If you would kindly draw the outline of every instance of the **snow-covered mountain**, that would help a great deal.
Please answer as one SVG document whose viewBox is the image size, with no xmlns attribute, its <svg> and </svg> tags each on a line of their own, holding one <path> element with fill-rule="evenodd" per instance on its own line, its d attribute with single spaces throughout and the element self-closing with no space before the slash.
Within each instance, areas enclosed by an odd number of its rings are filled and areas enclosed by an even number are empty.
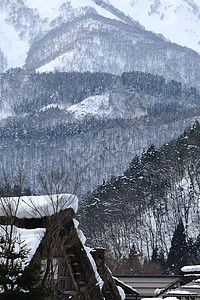
<svg viewBox="0 0 200 300">
<path fill-rule="evenodd" d="M 150 32 L 145 30 L 136 24 L 129 25 L 117 20 L 112 20 L 99 15 L 96 13 L 92 12 L 80 16 L 53 29 L 32 45 L 29 50 L 25 66 L 29 69 L 36 69 L 41 72 L 57 71 L 64 72 L 77 71 L 84 72 L 88 71 L 93 72 L 105 72 L 119 75 L 124 72 L 129 72 L 133 70 L 141 71 L 165 76 L 169 80 L 173 79 L 184 83 L 190 86 L 200 86 L 200 56 L 194 51 L 166 41 L 162 38 Z"/>
<path fill-rule="evenodd" d="M 61 0 L 51 1 L 37 0 L 33 1 L 27 0 L 0 0 L 0 37 L 1 41 L 0 46 L 0 72 L 10 68 L 17 67 L 24 64 L 29 47 L 37 40 L 44 36 L 48 31 L 57 27 L 63 23 L 71 20 L 78 16 L 94 11 L 99 13 L 99 14 L 109 18 L 117 18 L 110 12 L 96 4 L 91 0 L 77 0 L 67 1 Z"/>
<path fill-rule="evenodd" d="M 162 35 L 171 41 L 180 45 L 188 47 L 200 53 L 200 1 L 198 0 L 138 0 L 108 0 L 106 1 L 125 13 L 145 27 L 146 29 Z"/>
<path fill-rule="evenodd" d="M 89 13 L 97 13 L 106 18 L 117 20 L 130 25 L 137 29 L 142 28 L 139 23 L 147 29 L 161 34 L 166 38 L 173 42 L 186 46 L 200 52 L 200 45 L 199 41 L 200 31 L 200 3 L 196 0 L 145 0 L 141 1 L 135 0 L 70 0 L 66 1 L 62 0 L 47 1 L 43 0 L 1 0 L 0 3 L 0 71 L 4 71 L 9 68 L 17 67 L 24 64 L 29 50 L 31 46 L 35 49 L 35 42 L 40 40 L 52 30 L 58 30 L 62 24 L 76 19 Z M 68 52 L 63 52 L 56 56 L 41 68 L 41 71 L 49 71 L 57 69 L 63 69 L 68 62 L 75 63 L 77 54 L 73 49 Z M 97 38 L 95 45 L 99 52 L 102 52 L 98 44 L 102 42 Z M 76 47 L 86 50 L 80 39 Z M 121 64 L 125 64 L 122 58 Z M 80 71 L 80 65 L 76 66 Z M 96 23 L 97 29 L 101 30 Z M 90 67 L 88 62 L 86 68 Z M 84 31 L 87 25 L 83 26 Z M 59 47 L 59 44 L 52 48 Z M 102 55 L 106 56 L 103 50 Z"/>
<path fill-rule="evenodd" d="M 100 186 L 92 193 L 86 196 L 81 216 L 82 218 L 82 224 L 86 224 L 87 235 L 91 240 L 93 245 L 100 242 L 118 256 L 128 255 L 127 248 L 127 244 L 131 243 L 135 243 L 138 251 L 146 256 L 150 256 L 156 244 L 159 249 L 163 249 L 166 256 L 169 251 L 174 231 L 181 217 L 185 226 L 185 230 L 186 236 L 194 240 L 199 236 L 200 230 L 199 222 L 200 216 L 200 201 L 199 168 L 198 163 L 200 152 L 200 127 L 198 121 L 192 128 L 192 129 L 185 131 L 183 135 L 158 149 L 151 145 L 147 151 L 143 153 L 141 157 L 135 157 L 132 161 L 128 169 L 120 177 L 114 177 L 108 182 Z M 95 213 L 96 218 L 94 223 L 93 217 Z M 91 208 L 88 214 L 88 206 Z M 193 250 L 190 243 L 190 250 Z M 119 252 L 114 249 L 120 249 Z M 119 227 L 121 231 L 119 235 Z"/>
</svg>

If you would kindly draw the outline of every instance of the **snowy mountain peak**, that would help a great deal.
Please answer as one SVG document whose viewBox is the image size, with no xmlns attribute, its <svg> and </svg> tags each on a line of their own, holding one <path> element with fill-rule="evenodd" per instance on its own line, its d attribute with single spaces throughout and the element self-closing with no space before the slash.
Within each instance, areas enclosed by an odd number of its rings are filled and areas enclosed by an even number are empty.
<svg viewBox="0 0 200 300">
<path fill-rule="evenodd" d="M 89 13 L 94 12 L 104 17 L 111 19 L 119 20 L 126 24 L 142 28 L 141 25 L 147 29 L 163 36 L 172 42 L 191 48 L 200 53 L 200 4 L 198 0 L 146 0 L 142 1 L 136 0 L 70 0 L 66 1 L 62 0 L 52 0 L 48 1 L 42 0 L 21 0 L 19 1 L 11 0 L 0 1 L 0 35 L 1 39 L 0 52 L 0 71 L 4 71 L 9 68 L 23 65 L 26 59 L 29 48 L 37 41 L 43 38 L 51 29 L 59 28 L 62 24 Z"/>
<path fill-rule="evenodd" d="M 109 0 L 109 3 L 113 4 L 117 8 L 137 21 L 147 29 L 156 33 L 162 34 L 166 38 L 175 43 L 191 48 L 199 53 L 200 51 L 200 2 L 197 0 L 146 0 L 142 1 L 136 0 L 129 0 L 119 1 Z"/>
</svg>

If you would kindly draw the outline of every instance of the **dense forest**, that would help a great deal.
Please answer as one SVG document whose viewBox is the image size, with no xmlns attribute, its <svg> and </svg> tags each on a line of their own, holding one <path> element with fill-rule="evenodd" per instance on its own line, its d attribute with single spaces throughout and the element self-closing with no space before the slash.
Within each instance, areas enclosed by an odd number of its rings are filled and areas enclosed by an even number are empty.
<svg viewBox="0 0 200 300">
<path fill-rule="evenodd" d="M 9 104 L 12 108 L 15 114 L 19 115 L 23 113 L 33 113 L 51 104 L 63 105 L 67 106 L 75 104 L 93 95 L 99 95 L 108 91 L 113 93 L 120 92 L 126 93 L 126 97 L 131 97 L 130 102 L 135 103 L 135 97 L 138 93 L 143 96 L 148 95 L 149 104 L 148 113 L 157 115 L 165 108 L 165 113 L 176 110 L 179 112 L 183 109 L 199 105 L 200 95 L 195 87 L 188 87 L 180 82 L 167 80 L 162 76 L 155 75 L 136 71 L 122 74 L 121 76 L 118 76 L 106 73 L 93 73 L 87 72 L 83 73 L 77 72 L 64 73 L 66 72 L 46 73 L 39 74 L 32 70 L 25 70 L 19 68 L 7 70 L 7 72 L 0 75 L 0 82 L 1 86 L 0 95 L 1 106 L 9 99 Z M 158 110 L 160 105 L 160 112 Z"/>
<path fill-rule="evenodd" d="M 42 172 L 47 173 L 62 166 L 75 179 L 79 174 L 79 196 L 87 191 L 96 188 L 103 180 L 107 181 L 110 177 L 122 174 L 129 164 L 133 156 L 138 155 L 151 144 L 158 147 L 181 134 L 185 128 L 190 127 L 200 115 L 200 96 L 196 88 L 187 87 L 179 82 L 173 81 L 167 81 L 164 77 L 135 71 L 117 76 L 104 73 L 80 73 L 76 72 L 39 74 L 34 71 L 18 69 L 11 69 L 0 75 L 0 104 L 2 108 L 0 124 L 0 158 L 2 162 L 0 177 L 5 170 L 9 177 L 16 176 L 16 171 L 21 165 L 27 172 L 27 183 L 34 193 L 43 193 L 37 182 L 38 173 Z M 107 98 L 107 108 L 99 107 L 102 111 L 102 115 L 95 114 L 91 111 L 78 118 L 68 110 L 72 105 L 80 105 L 85 99 L 90 103 L 94 100 L 90 97 L 103 95 Z M 105 115 L 108 110 L 112 113 Z"/>
</svg>

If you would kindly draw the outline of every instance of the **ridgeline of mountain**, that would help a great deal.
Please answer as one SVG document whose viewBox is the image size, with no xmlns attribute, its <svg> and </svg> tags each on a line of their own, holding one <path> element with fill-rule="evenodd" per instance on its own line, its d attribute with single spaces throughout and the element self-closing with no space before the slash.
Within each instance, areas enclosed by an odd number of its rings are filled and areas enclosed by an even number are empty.
<svg viewBox="0 0 200 300">
<path fill-rule="evenodd" d="M 195 248 L 196 241 L 200 238 L 199 234 L 200 230 L 199 223 L 200 215 L 199 204 L 200 182 L 200 166 L 199 162 L 200 152 L 200 126 L 197 121 L 192 128 L 186 131 L 178 138 L 158 148 L 152 145 L 139 156 L 135 156 L 126 171 L 121 176 L 113 177 L 107 182 L 105 182 L 94 191 L 86 195 L 82 204 L 80 213 L 81 223 L 86 225 L 84 229 L 92 245 L 97 244 L 107 247 L 118 262 L 124 257 L 129 257 L 133 248 L 142 257 L 146 256 L 150 261 L 156 248 L 157 254 L 162 253 L 166 259 L 170 251 L 170 245 L 175 230 L 182 219 L 185 229 L 185 235 L 188 247 L 187 254 L 188 256 L 187 261 L 181 263 L 197 264 L 200 260 L 200 250 Z M 131 261 L 134 273 L 134 262 Z M 165 265 L 165 272 L 168 270 Z"/>
<path fill-rule="evenodd" d="M 25 66 L 29 69 L 36 69 L 41 72 L 58 70 L 57 71 L 101 72 L 103 71 L 119 75 L 124 72 L 139 71 L 161 75 L 168 79 L 180 81 L 190 86 L 194 86 L 199 87 L 200 77 L 200 56 L 194 51 L 168 42 L 162 38 L 137 26 L 129 25 L 119 21 L 109 19 L 94 13 L 91 13 L 74 19 L 70 22 L 64 23 L 59 27 L 50 31 L 41 39 L 36 42 L 31 46 L 27 57 Z"/>
<path fill-rule="evenodd" d="M 33 3 L 28 0 L 9 0 L 0 2 L 1 29 L 0 34 L 2 41 L 0 52 L 0 71 L 4 71 L 8 68 L 23 66 L 32 69 L 36 69 L 41 72 L 57 71 L 98 72 L 107 72 L 120 75 L 124 72 L 136 71 L 149 72 L 163 76 L 169 80 L 175 80 L 191 86 L 199 87 L 200 77 L 200 58 L 198 53 L 186 47 L 179 46 L 168 41 L 162 36 L 146 30 L 136 21 L 128 15 L 129 7 L 131 12 L 136 3 L 119 3 L 115 5 L 112 1 L 100 1 L 84 0 L 81 6 L 72 0 L 66 2 L 62 0 L 50 1 L 47 6 L 45 2 Z M 152 3 L 149 8 L 145 5 L 145 9 L 150 9 L 149 14 L 152 19 L 154 15 L 164 13 L 161 3 Z M 181 4 L 186 12 L 186 16 L 191 17 L 191 6 L 188 1 Z M 165 11 L 168 16 L 168 9 L 174 8 L 170 6 Z M 165 22 L 161 17 L 160 22 Z"/>
<path fill-rule="evenodd" d="M 200 51 L 199 37 L 200 35 L 200 4 L 198 0 L 175 0 L 177 1 L 169 0 L 145 0 L 141 1 L 135 0 L 118 1 L 112 0 L 106 0 L 106 4 L 104 0 L 92 0 L 98 4 L 103 6 L 102 7 L 112 5 L 117 9 L 130 17 L 134 20 L 137 21 L 147 29 L 158 34 L 162 34 L 166 39 L 174 43 L 191 48 L 199 53 Z"/>
<path fill-rule="evenodd" d="M 175 2 L 170 0 L 156 1 L 158 0 L 139 1 L 121 0 L 117 1 L 109 0 L 85 0 L 80 2 L 72 0 L 49 0 L 48 3 L 44 0 L 39 1 L 23 0 L 0 0 L 0 28 L 1 44 L 0 51 L 2 54 L 0 58 L 0 70 L 4 71 L 9 68 L 18 67 L 24 65 L 29 48 L 34 49 L 40 39 L 42 41 L 44 36 L 49 34 L 52 30 L 56 30 L 61 33 L 62 24 L 69 22 L 76 22 L 75 20 L 90 14 L 97 14 L 107 19 L 102 20 L 106 27 L 106 23 L 113 20 L 119 21 L 118 25 L 122 24 L 132 26 L 133 30 L 129 35 L 131 40 L 136 28 L 138 33 L 145 32 L 144 28 L 163 36 L 169 41 L 191 48 L 200 53 L 199 40 L 199 14 L 200 8 L 197 0 L 178 0 Z M 50 67 L 54 69 L 56 62 L 58 68 L 64 68 L 66 57 L 63 61 L 58 57 L 58 61 L 54 61 Z M 79 40 L 80 45 L 83 41 L 82 48 L 86 47 L 87 40 L 91 38 L 91 32 L 88 32 L 89 36 Z M 60 48 L 59 52 L 62 51 L 62 45 L 51 43 L 55 53 Z M 80 33 L 83 33 L 84 28 L 88 26 L 88 19 L 86 23 L 82 23 Z M 183 48 L 179 52 L 179 57 L 184 55 L 181 52 L 188 51 Z M 93 32 L 98 40 L 100 32 Z M 65 43 L 65 39 L 58 35 L 59 40 Z M 102 49 L 108 60 L 109 58 L 105 51 L 105 45 Z M 91 26 L 94 26 L 94 18 L 91 22 Z M 73 53 L 68 53 L 72 60 Z M 64 38 L 68 37 L 65 31 Z M 128 39 L 124 42 L 128 45 Z M 99 46 L 95 48 L 100 51 Z M 102 24 L 99 30 L 102 31 Z M 117 39 L 113 41 L 118 43 Z M 121 27 L 121 35 L 123 31 Z M 124 34 L 127 34 L 125 29 Z"/>
<path fill-rule="evenodd" d="M 2 118 L 0 122 L 0 155 L 3 169 L 10 176 L 16 175 L 20 165 L 26 172 L 28 184 L 34 192 L 41 193 L 37 183 L 38 173 L 43 172 L 47 174 L 51 171 L 62 166 L 73 179 L 71 185 L 79 174 L 79 195 L 95 188 L 105 180 L 107 181 L 112 175 L 121 175 L 128 166 L 133 156 L 140 153 L 152 143 L 158 147 L 176 137 L 187 127 L 192 125 L 200 115 L 200 96 L 196 88 L 188 88 L 179 82 L 173 81 L 167 81 L 162 77 L 138 72 L 124 73 L 120 76 L 103 73 L 60 73 L 38 74 L 34 71 L 16 69 L 8 71 L 0 76 Z"/>
</svg>

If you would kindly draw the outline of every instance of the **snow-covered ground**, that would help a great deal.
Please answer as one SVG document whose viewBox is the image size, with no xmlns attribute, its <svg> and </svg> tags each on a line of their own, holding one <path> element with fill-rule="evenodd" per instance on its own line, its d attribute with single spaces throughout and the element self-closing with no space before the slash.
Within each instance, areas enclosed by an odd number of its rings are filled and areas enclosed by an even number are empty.
<svg viewBox="0 0 200 300">
<path fill-rule="evenodd" d="M 50 22 L 60 15 L 60 6 L 64 4 L 67 1 L 63 0 L 47 0 L 49 1 L 43 0 L 24 0 L 24 2 L 28 7 L 36 10 L 39 14 L 42 19 L 43 19 L 47 18 L 49 22 Z"/>
<path fill-rule="evenodd" d="M 118 95 L 114 95 L 117 97 L 110 97 L 109 92 L 101 95 L 98 95 L 90 97 L 66 109 L 66 111 L 73 115 L 76 119 L 82 119 L 85 117 L 91 117 L 91 116 L 99 118 L 115 118 L 119 117 L 130 118 L 134 118 L 143 116 L 146 114 L 145 110 L 139 107 L 137 107 L 137 103 L 136 102 L 133 111 L 134 109 L 134 112 L 128 110 L 125 103 L 117 101 L 118 97 L 121 97 Z"/>
<path fill-rule="evenodd" d="M 16 29 L 12 25 L 8 24 L 7 19 L 7 14 L 3 11 L 0 10 L 0 40 L 1 40 L 0 44 L 0 48 L 1 50 L 7 58 L 7 63 L 8 63 L 7 67 L 10 68 L 23 65 L 25 63 L 25 59 L 29 48 L 28 41 L 26 40 L 22 40 L 18 35 L 18 33 Z"/>
<path fill-rule="evenodd" d="M 106 94 L 102 95 L 97 95 L 86 99 L 77 104 L 74 105 L 66 110 L 75 116 L 75 118 L 80 119 L 86 116 L 87 115 L 91 115 L 101 117 L 109 117 L 113 116 L 114 113 L 112 107 L 110 106 L 109 99 L 109 94 Z"/>
<path fill-rule="evenodd" d="M 55 19 L 60 16 L 62 4 L 66 4 L 66 0 L 48 0 L 50 1 L 42 0 L 24 0 L 25 4 L 29 7 L 35 9 L 43 19 L 47 18 L 49 22 L 53 21 Z M 118 19 L 116 16 L 109 12 L 105 9 L 99 6 L 91 0 L 70 0 L 72 1 L 67 1 L 71 6 L 74 9 L 78 12 L 81 8 L 86 7 L 91 7 L 95 9 L 99 14 L 109 18 Z"/>
</svg>

